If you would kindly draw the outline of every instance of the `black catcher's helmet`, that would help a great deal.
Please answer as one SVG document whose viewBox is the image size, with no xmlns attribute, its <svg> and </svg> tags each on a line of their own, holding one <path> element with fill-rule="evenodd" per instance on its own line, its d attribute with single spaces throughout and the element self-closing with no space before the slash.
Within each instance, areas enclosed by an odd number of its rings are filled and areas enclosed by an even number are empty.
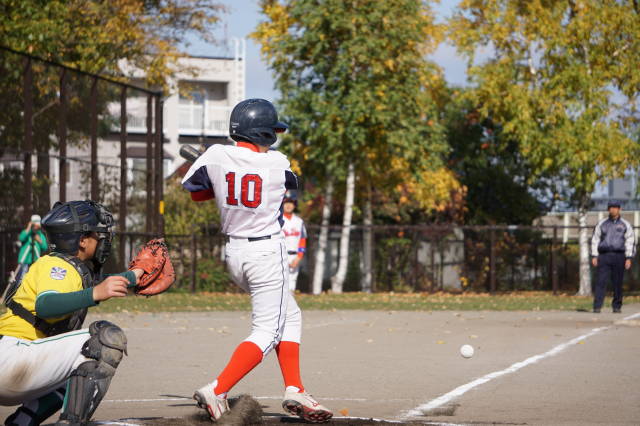
<svg viewBox="0 0 640 426">
<path fill-rule="evenodd" d="M 272 103 L 266 100 L 257 98 L 244 100 L 236 105 L 231 114 L 229 132 L 231 138 L 236 141 L 245 141 L 268 147 L 277 141 L 277 133 L 285 132 L 289 127 L 284 123 L 278 121 L 278 116 L 275 108 Z"/>
<path fill-rule="evenodd" d="M 112 230 L 114 223 L 113 215 L 102 205 L 91 200 L 84 201 L 56 202 L 53 207 L 42 220 L 42 227 L 47 234 L 52 251 L 76 255 L 79 249 L 79 241 L 82 236 L 92 232 L 98 233 L 99 241 L 94 258 L 97 263 L 102 264 L 107 260 L 110 251 L 113 234 Z"/>
</svg>

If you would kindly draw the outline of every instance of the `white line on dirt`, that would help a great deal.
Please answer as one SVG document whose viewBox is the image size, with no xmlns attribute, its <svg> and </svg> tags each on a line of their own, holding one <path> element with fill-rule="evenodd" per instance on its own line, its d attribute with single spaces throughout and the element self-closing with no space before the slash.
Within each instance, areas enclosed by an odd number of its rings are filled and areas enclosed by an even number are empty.
<svg viewBox="0 0 640 426">
<path fill-rule="evenodd" d="M 403 413 L 402 417 L 407 418 L 426 415 L 429 411 L 442 406 L 461 396 L 470 390 L 494 379 L 505 375 L 513 373 L 525 367 L 536 363 L 546 358 L 554 356 L 565 350 L 571 346 L 578 344 L 582 341 L 611 328 L 611 326 L 594 328 L 589 332 L 556 346 L 548 351 L 541 354 L 535 355 L 524 360 L 513 364 L 505 369 L 493 372 L 458 387 L 453 390 L 415 408 Z M 640 313 L 636 313 L 622 319 L 625 321 L 640 317 Z"/>
<path fill-rule="evenodd" d="M 192 401 L 192 398 L 188 397 L 174 397 L 170 398 L 129 399 L 122 399 L 104 400 L 103 403 L 129 403 L 152 402 L 165 402 L 188 401 Z M 382 399 L 352 398 L 328 397 L 320 397 L 324 401 L 336 401 L 359 402 L 386 402 L 390 401 L 399 402 L 404 402 L 411 401 L 414 399 L 408 398 L 388 398 Z M 255 399 L 260 400 L 281 400 L 283 396 L 251 396 Z"/>
</svg>

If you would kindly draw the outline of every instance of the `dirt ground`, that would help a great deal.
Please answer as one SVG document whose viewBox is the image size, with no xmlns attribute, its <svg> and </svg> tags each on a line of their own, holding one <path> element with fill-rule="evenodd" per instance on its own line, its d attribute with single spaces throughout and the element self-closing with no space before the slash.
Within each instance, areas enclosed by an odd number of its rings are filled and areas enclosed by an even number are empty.
<svg viewBox="0 0 640 426">
<path fill-rule="evenodd" d="M 302 351 L 302 368 L 304 385 L 319 401 L 335 411 L 334 424 L 416 424 L 587 425 L 640 425 L 640 305 L 625 305 L 623 314 L 574 312 L 455 312 L 305 311 Z M 235 346 L 249 334 L 250 314 L 242 312 L 211 312 L 207 313 L 107 314 L 101 316 L 124 327 L 129 340 L 129 355 L 120 366 L 108 394 L 94 416 L 99 424 L 142 425 L 195 425 L 209 423 L 190 398 L 194 390 L 213 380 L 226 363 Z M 250 394 L 262 405 L 264 423 L 297 423 L 295 419 L 286 417 L 280 405 L 284 385 L 273 353 L 231 391 L 231 395 Z M 470 360 L 460 356 L 459 349 L 464 343 L 474 346 L 476 353 Z M 14 411 L 10 407 L 0 407 L 0 420 Z M 87 324 L 98 318 L 90 315 Z"/>
</svg>

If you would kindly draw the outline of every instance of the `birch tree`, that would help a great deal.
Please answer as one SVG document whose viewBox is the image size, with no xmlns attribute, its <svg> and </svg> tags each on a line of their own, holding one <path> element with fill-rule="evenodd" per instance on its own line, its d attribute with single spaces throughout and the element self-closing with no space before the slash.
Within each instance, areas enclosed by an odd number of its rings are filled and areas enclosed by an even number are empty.
<svg viewBox="0 0 640 426">
<path fill-rule="evenodd" d="M 627 131 L 638 118 L 638 89 L 640 85 L 640 20 L 638 3 L 634 1 L 569 0 L 549 2 L 541 0 L 521 1 L 495 0 L 463 0 L 450 22 L 450 37 L 468 61 L 468 75 L 474 86 L 471 96 L 475 105 L 480 105 L 482 114 L 502 124 L 505 134 L 518 139 L 523 154 L 533 165 L 532 175 L 550 173 L 561 179 L 570 189 L 570 196 L 565 200 L 577 208 L 580 227 L 580 295 L 587 295 L 591 293 L 586 215 L 596 183 L 620 176 L 638 163 L 638 148 Z M 490 60 L 476 60 L 479 50 L 492 52 Z"/>
<path fill-rule="evenodd" d="M 260 5 L 267 20 L 259 25 L 253 36 L 262 46 L 262 52 L 276 76 L 276 87 L 281 91 L 284 114 L 292 124 L 292 156 L 298 157 L 306 178 L 315 178 L 320 184 L 329 182 L 325 196 L 340 184 L 345 184 L 344 212 L 338 271 L 332 282 L 333 292 L 341 292 L 349 260 L 350 229 L 356 182 L 360 179 L 393 182 L 394 178 L 387 167 L 391 158 L 403 158 L 414 172 L 438 166 L 445 147 L 442 129 L 439 123 L 429 87 L 442 80 L 437 67 L 424 58 L 438 43 L 441 29 L 436 25 L 428 2 L 413 0 L 376 1 L 372 0 L 329 0 L 321 2 L 310 0 L 263 0 Z M 316 285 L 324 268 L 324 254 L 317 253 L 314 281 Z M 329 205 L 324 204 L 323 225 L 328 225 Z M 324 247 L 327 242 L 321 239 L 320 245 Z M 385 182 L 385 189 L 394 187 Z"/>
</svg>

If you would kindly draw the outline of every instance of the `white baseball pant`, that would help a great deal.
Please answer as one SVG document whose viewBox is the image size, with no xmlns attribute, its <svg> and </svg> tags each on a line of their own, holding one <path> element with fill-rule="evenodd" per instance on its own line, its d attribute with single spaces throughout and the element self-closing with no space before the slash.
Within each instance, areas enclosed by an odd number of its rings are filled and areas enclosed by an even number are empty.
<svg viewBox="0 0 640 426">
<path fill-rule="evenodd" d="M 71 374 L 80 364 L 88 360 L 81 352 L 82 346 L 91 337 L 87 328 L 46 338 L 30 341 L 4 335 L 0 341 L 0 396 L 0 405 L 8 406 L 21 404 L 38 398 L 51 392 L 64 385 Z"/>
<path fill-rule="evenodd" d="M 256 344 L 263 352 L 263 358 L 282 340 L 300 343 L 301 335 L 301 312 L 292 294 L 288 289 L 289 276 L 288 271 L 288 256 L 282 235 L 273 235 L 271 239 L 256 241 L 250 241 L 246 238 L 238 238 L 230 237 L 225 252 L 228 269 L 235 283 L 250 294 L 252 306 L 252 326 L 251 335 L 245 340 Z"/>
</svg>

